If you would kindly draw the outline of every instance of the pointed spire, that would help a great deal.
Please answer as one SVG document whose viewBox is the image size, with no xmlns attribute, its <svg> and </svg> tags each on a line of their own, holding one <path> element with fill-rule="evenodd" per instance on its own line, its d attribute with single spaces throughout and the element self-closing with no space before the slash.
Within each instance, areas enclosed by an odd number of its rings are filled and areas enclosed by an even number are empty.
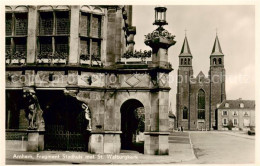
<svg viewBox="0 0 260 166">
<path fill-rule="evenodd" d="M 222 52 L 222 51 L 219 41 L 217 33 L 216 32 L 216 36 L 214 44 L 211 55 L 224 55 Z"/>
<path fill-rule="evenodd" d="M 185 32 L 185 37 L 181 51 L 180 56 L 188 56 L 186 55 L 190 56 L 189 55 L 191 56 L 191 52 L 189 46 L 186 34 Z"/>
</svg>

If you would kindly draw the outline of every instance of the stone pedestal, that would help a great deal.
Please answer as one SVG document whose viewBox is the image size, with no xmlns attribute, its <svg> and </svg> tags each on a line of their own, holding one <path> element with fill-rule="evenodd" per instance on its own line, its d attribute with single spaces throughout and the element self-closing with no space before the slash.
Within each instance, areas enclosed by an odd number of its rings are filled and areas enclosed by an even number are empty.
<svg viewBox="0 0 260 166">
<path fill-rule="evenodd" d="M 34 152 L 40 151 L 44 150 L 44 136 L 43 132 L 37 131 L 28 131 L 28 136 L 27 151 Z"/>
<path fill-rule="evenodd" d="M 167 132 L 145 132 L 145 139 L 144 152 L 145 154 L 154 155 L 167 155 L 169 154 L 169 150 L 168 135 L 171 133 Z"/>
<path fill-rule="evenodd" d="M 120 137 L 121 131 L 103 131 L 105 132 L 100 132 L 98 133 L 92 132 L 89 140 L 89 145 L 88 149 L 89 153 L 101 154 L 108 153 L 112 154 L 116 154 L 120 153 L 121 145 Z"/>
</svg>

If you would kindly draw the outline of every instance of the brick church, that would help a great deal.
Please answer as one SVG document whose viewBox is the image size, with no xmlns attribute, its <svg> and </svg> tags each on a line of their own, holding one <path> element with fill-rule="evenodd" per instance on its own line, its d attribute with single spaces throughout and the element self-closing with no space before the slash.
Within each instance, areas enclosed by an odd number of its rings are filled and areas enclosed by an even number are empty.
<svg viewBox="0 0 260 166">
<path fill-rule="evenodd" d="M 178 128 L 183 127 L 184 130 L 209 130 L 216 129 L 216 124 L 217 104 L 223 103 L 221 102 L 226 99 L 225 84 L 225 76 L 224 59 L 224 55 L 221 49 L 220 43 L 217 34 L 215 40 L 213 47 L 212 52 L 210 56 L 210 67 L 209 72 L 207 77 L 201 70 L 197 76 L 193 76 L 193 71 L 192 60 L 193 58 L 188 42 L 186 35 L 184 41 L 179 57 L 178 80 L 176 99 L 177 97 L 176 111 L 177 117 L 175 126 Z"/>
</svg>

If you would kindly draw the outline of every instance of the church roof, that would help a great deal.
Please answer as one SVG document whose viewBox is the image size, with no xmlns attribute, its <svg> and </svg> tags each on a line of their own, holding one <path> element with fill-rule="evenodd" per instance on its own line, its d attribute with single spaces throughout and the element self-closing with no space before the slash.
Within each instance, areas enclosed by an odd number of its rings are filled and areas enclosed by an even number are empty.
<svg viewBox="0 0 260 166">
<path fill-rule="evenodd" d="M 215 40 L 211 55 L 224 55 L 221 48 L 219 40 L 217 34 Z"/>
<path fill-rule="evenodd" d="M 200 78 L 198 77 L 203 78 L 205 77 L 205 74 L 201 71 L 200 71 L 196 78 Z"/>
<path fill-rule="evenodd" d="M 253 100 L 246 100 L 238 99 L 236 100 L 224 100 L 220 105 L 218 108 L 219 109 L 255 109 L 255 101 Z M 243 106 L 242 108 L 240 104 L 243 104 Z"/>
<path fill-rule="evenodd" d="M 181 51 L 180 56 L 192 56 L 191 53 L 188 42 L 186 35 L 185 37 Z"/>
</svg>

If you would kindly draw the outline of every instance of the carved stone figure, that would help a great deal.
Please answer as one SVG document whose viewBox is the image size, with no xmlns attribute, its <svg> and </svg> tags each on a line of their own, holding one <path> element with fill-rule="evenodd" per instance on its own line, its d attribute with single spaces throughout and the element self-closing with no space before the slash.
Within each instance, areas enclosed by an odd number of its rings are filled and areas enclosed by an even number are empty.
<svg viewBox="0 0 260 166">
<path fill-rule="evenodd" d="M 44 120 L 42 116 L 43 112 L 41 108 L 37 97 L 34 90 L 30 89 L 26 89 L 25 91 L 24 89 L 24 97 L 26 101 L 27 106 L 28 106 L 26 110 L 26 115 L 29 122 L 28 130 L 35 130 L 44 131 L 45 129 L 45 125 Z"/>
<path fill-rule="evenodd" d="M 84 108 L 85 113 L 85 117 L 88 121 L 88 125 L 86 130 L 91 131 L 92 130 L 91 125 L 91 115 L 90 111 L 88 107 L 84 102 L 82 105 L 83 110 Z"/>
</svg>

